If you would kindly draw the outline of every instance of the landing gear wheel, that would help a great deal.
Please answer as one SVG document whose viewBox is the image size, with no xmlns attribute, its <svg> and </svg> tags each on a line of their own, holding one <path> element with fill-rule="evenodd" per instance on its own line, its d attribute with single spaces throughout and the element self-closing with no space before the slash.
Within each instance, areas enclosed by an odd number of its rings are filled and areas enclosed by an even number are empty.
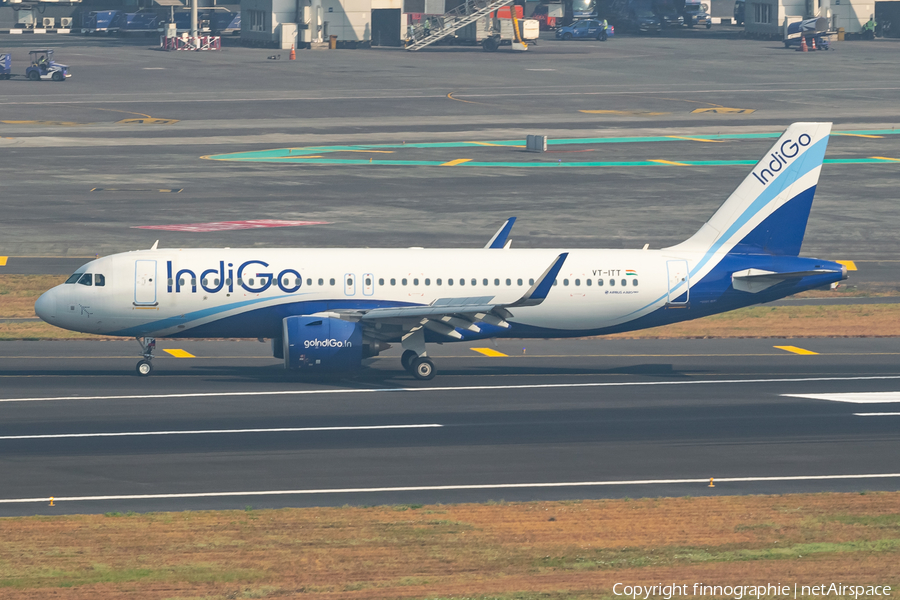
<svg viewBox="0 0 900 600">
<path fill-rule="evenodd" d="M 436 374 L 434 364 L 428 357 L 419 357 L 412 361 L 411 368 L 412 366 L 412 373 L 415 378 L 421 380 L 432 380 Z"/>
<path fill-rule="evenodd" d="M 148 360 L 140 360 L 136 366 L 136 370 L 139 376 L 149 376 L 152 371 L 152 363 Z"/>
<path fill-rule="evenodd" d="M 412 373 L 412 362 L 419 356 L 416 352 L 412 350 L 405 350 L 401 357 L 401 364 L 406 371 Z"/>
</svg>

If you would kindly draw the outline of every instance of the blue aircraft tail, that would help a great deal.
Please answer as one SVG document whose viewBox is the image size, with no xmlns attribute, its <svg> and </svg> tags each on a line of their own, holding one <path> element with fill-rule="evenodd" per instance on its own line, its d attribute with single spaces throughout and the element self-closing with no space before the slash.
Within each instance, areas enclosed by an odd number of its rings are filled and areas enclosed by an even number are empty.
<svg viewBox="0 0 900 600">
<path fill-rule="evenodd" d="M 790 256 L 798 256 L 800 251 L 831 128 L 831 123 L 795 123 L 789 127 L 740 185 L 702 228 L 687 241 L 672 248 L 673 250 L 703 252 L 709 257 L 726 254 L 764 254 Z"/>
</svg>

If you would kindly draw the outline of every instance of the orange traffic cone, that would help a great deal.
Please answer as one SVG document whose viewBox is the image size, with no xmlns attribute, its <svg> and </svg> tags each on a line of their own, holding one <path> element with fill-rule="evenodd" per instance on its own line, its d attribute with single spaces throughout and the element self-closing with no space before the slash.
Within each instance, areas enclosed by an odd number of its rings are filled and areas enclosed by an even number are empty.
<svg viewBox="0 0 900 600">
<path fill-rule="evenodd" d="M 292 45 L 291 51 L 289 56 L 289 60 L 296 60 L 296 53 L 294 47 L 294 45 Z"/>
<path fill-rule="evenodd" d="M 800 47 L 799 47 L 798 51 L 803 52 L 808 52 L 808 48 L 806 42 L 805 36 L 802 36 L 801 39 Z"/>
<path fill-rule="evenodd" d="M 812 37 L 811 40 L 811 45 L 810 50 L 812 51 L 816 51 L 817 49 L 815 39 L 815 37 Z"/>
</svg>

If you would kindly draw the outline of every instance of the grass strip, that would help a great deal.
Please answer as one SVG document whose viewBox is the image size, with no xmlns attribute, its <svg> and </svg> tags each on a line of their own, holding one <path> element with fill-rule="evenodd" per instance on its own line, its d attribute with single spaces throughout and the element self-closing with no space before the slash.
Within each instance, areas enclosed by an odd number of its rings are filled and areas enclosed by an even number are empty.
<svg viewBox="0 0 900 600">
<path fill-rule="evenodd" d="M 580 501 L 280 509 L 168 513 L 47 516 L 0 519 L 0 595 L 4 598 L 268 598 L 495 598 L 500 599 L 611 598 L 615 582 L 650 585 L 660 582 L 717 585 L 750 585 L 775 581 L 813 585 L 835 581 L 888 585 L 900 583 L 900 492 L 771 496 L 728 496 Z"/>
</svg>

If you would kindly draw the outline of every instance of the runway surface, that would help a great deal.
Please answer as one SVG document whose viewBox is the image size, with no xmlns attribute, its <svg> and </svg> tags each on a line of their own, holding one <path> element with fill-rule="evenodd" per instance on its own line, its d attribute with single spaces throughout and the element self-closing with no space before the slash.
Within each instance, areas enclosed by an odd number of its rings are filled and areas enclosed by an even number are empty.
<svg viewBox="0 0 900 600">
<path fill-rule="evenodd" d="M 432 348 L 440 373 L 433 382 L 417 382 L 400 370 L 395 348 L 352 380 L 297 381 L 257 342 L 161 342 L 153 377 L 133 376 L 136 342 L 11 342 L 0 345 L 0 470 L 5 474 L 0 515 L 323 505 L 439 502 L 900 489 L 900 344 L 894 339 L 761 340 L 640 340 L 500 341 L 497 346 L 445 345 Z M 845 402 L 792 395 L 862 393 Z M 192 358 L 175 358 L 163 350 L 181 350 Z"/>
</svg>

